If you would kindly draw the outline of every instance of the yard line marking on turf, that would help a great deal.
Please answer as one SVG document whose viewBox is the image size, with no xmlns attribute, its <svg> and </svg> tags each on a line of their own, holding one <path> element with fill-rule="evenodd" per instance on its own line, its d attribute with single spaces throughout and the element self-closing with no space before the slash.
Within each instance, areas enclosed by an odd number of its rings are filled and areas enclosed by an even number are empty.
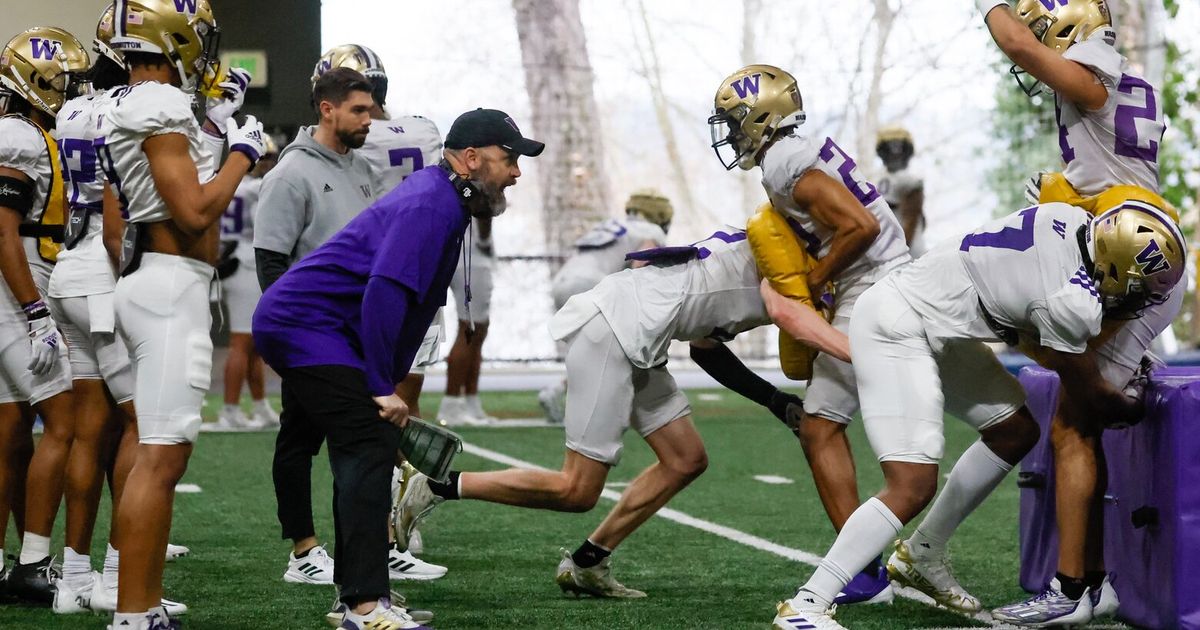
<svg viewBox="0 0 1200 630">
<path fill-rule="evenodd" d="M 184 483 L 182 484 L 177 484 L 174 490 L 178 493 L 198 493 L 202 492 L 202 488 L 198 484 Z"/>
<path fill-rule="evenodd" d="M 784 558 L 812 566 L 817 566 L 823 558 L 819 555 L 782 545 L 748 533 L 701 519 L 673 509 L 664 507 L 657 512 L 656 516 L 724 538 L 728 540 Z M 539 470 L 552 470 L 496 451 L 463 442 L 463 452 L 512 467 Z M 933 607 L 938 607 L 931 598 L 920 592 L 907 587 L 900 587 L 893 583 L 897 595 Z M 976 617 L 939 607 L 941 609 L 999 628 L 1005 627 L 982 612 Z M 620 499 L 621 493 L 606 489 L 602 491 L 601 496 L 615 502 Z"/>
<path fill-rule="evenodd" d="M 792 479 L 776 475 L 754 475 L 753 479 L 760 482 L 772 485 L 785 485 L 794 483 Z"/>
</svg>

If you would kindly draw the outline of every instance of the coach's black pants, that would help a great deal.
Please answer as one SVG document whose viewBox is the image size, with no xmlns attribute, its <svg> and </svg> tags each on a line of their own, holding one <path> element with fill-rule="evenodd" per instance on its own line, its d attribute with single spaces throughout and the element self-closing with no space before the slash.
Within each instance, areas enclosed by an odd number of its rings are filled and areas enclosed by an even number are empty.
<svg viewBox="0 0 1200 630">
<path fill-rule="evenodd" d="M 359 370 L 342 366 L 315 366 L 280 370 L 282 381 L 281 431 L 276 446 L 274 474 L 281 523 L 286 537 L 301 530 L 288 528 L 306 526 L 310 536 L 312 531 L 310 480 L 311 457 L 318 451 L 322 436 L 327 440 L 329 459 L 334 479 L 335 581 L 340 587 L 343 601 L 353 602 L 388 596 L 389 592 L 387 522 L 390 505 L 390 484 L 400 433 L 398 428 L 380 418 L 378 408 L 368 391 L 364 374 Z M 307 514 L 302 514 L 301 503 L 307 507 Z M 289 477 L 289 464 L 296 476 Z"/>
</svg>

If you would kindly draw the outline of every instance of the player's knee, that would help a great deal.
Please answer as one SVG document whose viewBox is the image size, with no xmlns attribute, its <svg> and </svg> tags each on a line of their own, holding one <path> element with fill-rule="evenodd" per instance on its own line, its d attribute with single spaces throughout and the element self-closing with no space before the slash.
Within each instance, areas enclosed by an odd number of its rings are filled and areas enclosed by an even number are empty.
<svg viewBox="0 0 1200 630">
<path fill-rule="evenodd" d="M 706 451 L 701 447 L 686 454 L 682 457 L 673 462 L 672 468 L 678 474 L 689 482 L 697 478 L 707 470 L 708 464 L 708 459 Z"/>
<path fill-rule="evenodd" d="M 1018 412 L 1001 423 L 982 432 L 981 437 L 988 448 L 1007 462 L 1014 464 L 1026 455 L 1038 442 L 1041 431 L 1039 426 L 1023 406 Z"/>
<path fill-rule="evenodd" d="M 557 502 L 561 511 L 579 513 L 587 512 L 594 508 L 599 498 L 599 493 L 578 483 L 566 483 L 560 490 Z"/>
<path fill-rule="evenodd" d="M 845 431 L 845 425 L 816 416 L 804 414 L 798 428 L 798 434 L 802 445 L 807 452 L 821 449 L 823 445 L 836 438 Z"/>
</svg>

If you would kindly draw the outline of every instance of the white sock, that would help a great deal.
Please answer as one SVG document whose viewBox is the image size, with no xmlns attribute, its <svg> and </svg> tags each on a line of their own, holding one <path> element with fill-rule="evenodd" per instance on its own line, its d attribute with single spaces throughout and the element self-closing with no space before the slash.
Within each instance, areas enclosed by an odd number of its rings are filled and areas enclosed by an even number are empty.
<svg viewBox="0 0 1200 630">
<path fill-rule="evenodd" d="M 907 542 L 914 555 L 920 557 L 930 557 L 942 554 L 949 539 L 964 519 L 983 502 L 1011 470 L 1012 466 L 991 451 L 980 439 L 970 446 L 955 464 L 944 487 L 925 517 Z"/>
<path fill-rule="evenodd" d="M 5 564 L 5 559 L 4 552 L 2 548 L 0 548 L 0 571 L 4 570 Z"/>
<path fill-rule="evenodd" d="M 267 410 L 271 409 L 267 400 L 265 399 L 258 399 L 253 401 L 253 408 L 256 410 Z"/>
<path fill-rule="evenodd" d="M 113 622 L 111 626 L 114 630 L 126 630 L 126 628 L 133 630 L 140 630 L 147 626 L 147 619 L 149 611 L 137 613 L 125 613 L 115 612 L 113 618 Z"/>
<path fill-rule="evenodd" d="M 873 496 L 851 514 L 834 543 L 809 580 L 797 594 L 796 599 L 808 600 L 823 609 L 828 608 L 832 601 L 851 579 L 881 553 L 884 548 L 898 535 L 903 525 L 884 503 Z"/>
<path fill-rule="evenodd" d="M 226 403 L 223 407 L 223 415 L 236 415 L 240 409 L 240 404 L 232 404 Z"/>
<path fill-rule="evenodd" d="M 22 547 L 19 559 L 19 564 L 31 564 L 39 562 L 50 555 L 50 537 L 42 536 L 27 531 L 24 535 L 22 542 Z"/>
<path fill-rule="evenodd" d="M 103 569 L 103 578 L 105 585 L 111 588 L 115 587 L 118 583 L 119 567 L 119 551 L 113 548 L 110 543 L 107 547 Z"/>
<path fill-rule="evenodd" d="M 63 578 L 69 582 L 76 583 L 85 579 L 91 574 L 90 556 L 78 553 L 68 545 L 64 550 L 63 573 Z"/>
</svg>

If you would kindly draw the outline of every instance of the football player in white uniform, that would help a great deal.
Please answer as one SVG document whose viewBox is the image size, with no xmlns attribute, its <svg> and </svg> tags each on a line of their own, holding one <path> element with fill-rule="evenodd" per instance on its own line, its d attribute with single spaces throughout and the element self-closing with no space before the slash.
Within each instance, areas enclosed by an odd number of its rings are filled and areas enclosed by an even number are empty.
<svg viewBox="0 0 1200 630">
<path fill-rule="evenodd" d="M 1087 350 L 1088 342 L 1101 333 L 1102 317 L 1164 300 L 1182 275 L 1185 243 L 1174 221 L 1152 205 L 1127 200 L 1093 219 L 1080 208 L 1060 203 L 1033 206 L 991 222 L 960 240 L 943 243 L 924 256 L 864 292 L 850 328 L 850 340 L 866 432 L 883 470 L 886 488 L 855 511 L 810 579 L 791 600 L 779 603 L 773 627 L 786 630 L 843 628 L 832 617 L 832 601 L 856 571 L 876 556 L 930 501 L 938 486 L 938 463 L 944 453 L 943 420 L 947 411 L 979 430 L 983 439 L 969 447 L 954 467 L 938 501 L 958 507 L 926 518 L 921 529 L 929 539 L 946 541 L 964 517 L 980 504 L 1038 439 L 1038 428 L 1024 405 L 1024 390 L 983 342 L 1001 340 L 1021 345 L 1045 366 L 1058 372 L 1065 388 L 1090 412 L 1129 422 L 1141 415 L 1140 394 L 1130 396 L 1106 380 Z M 938 602 L 966 609 L 962 598 Z"/>
<path fill-rule="evenodd" d="M 13 37 L 0 53 L 0 108 L 5 114 L 0 120 L 0 272 L 4 281 L 0 291 L 0 326 L 3 330 L 0 346 L 0 423 L 6 444 L 0 479 L 0 521 L 6 524 L 15 490 L 13 484 L 24 477 L 17 468 L 26 462 L 14 449 L 27 442 L 31 427 L 23 417 L 18 403 L 29 402 L 44 420 L 45 432 L 28 464 L 24 512 L 24 533 L 20 558 L 8 573 L 9 590 L 19 597 L 48 606 L 54 596 L 51 584 L 58 574 L 50 562 L 50 537 L 63 492 L 74 423 L 70 368 L 65 347 L 45 299 L 54 261 L 61 246 L 65 201 L 61 168 L 56 143 L 50 134 L 59 108 L 85 86 L 84 74 L 89 66 L 88 53 L 75 37 L 59 28 L 35 27 Z M 83 515 L 71 504 L 67 520 L 75 520 Z"/>
<path fill-rule="evenodd" d="M 408 530 L 444 499 L 474 499 L 519 506 L 570 512 L 589 512 L 598 500 L 610 469 L 620 461 L 625 430 L 635 428 L 659 458 L 633 481 L 604 521 L 573 554 L 564 549 L 555 579 L 564 591 L 616 598 L 643 598 L 645 593 L 625 587 L 612 576 L 609 556 L 613 549 L 706 469 L 707 458 L 701 438 L 691 420 L 689 403 L 666 368 L 667 350 L 671 341 L 727 341 L 739 333 L 774 321 L 789 334 L 844 359 L 848 358 L 846 337 L 829 326 L 814 310 L 778 296 L 761 278 L 745 232 L 729 229 L 689 246 L 661 248 L 629 255 L 650 264 L 608 276 L 593 289 L 570 298 L 549 324 L 553 336 L 568 343 L 566 362 L 569 386 L 565 421 L 566 453 L 562 471 L 518 469 L 484 473 L 452 472 L 446 484 L 417 475 L 408 483 L 400 504 L 397 529 Z"/>
<path fill-rule="evenodd" d="M 119 330 L 129 345 L 134 365 L 139 446 L 118 510 L 119 594 L 113 627 L 134 629 L 175 627 L 162 605 L 162 572 L 176 484 L 184 473 L 201 421 L 201 406 L 210 384 L 211 357 L 209 294 L 218 241 L 217 225 L 237 186 L 265 150 L 261 125 L 252 116 L 238 126 L 229 108 L 212 109 L 203 130 L 190 109 L 195 92 L 218 90 L 217 27 L 208 1 L 118 0 L 115 4 L 115 34 L 111 42 L 129 64 L 131 85 L 109 91 L 106 109 L 99 115 L 96 144 L 99 160 L 128 220 L 115 299 Z M 214 173 L 217 158 L 202 137 L 224 136 L 230 152 L 222 168 Z M 228 116 L 219 122 L 211 118 L 217 111 Z"/>
<path fill-rule="evenodd" d="M 876 146 L 876 152 L 886 168 L 886 173 L 880 178 L 878 189 L 895 213 L 903 229 L 906 242 L 914 258 L 925 252 L 924 233 L 926 222 L 923 212 L 924 192 L 922 179 L 910 171 L 908 167 L 914 153 L 914 143 L 911 135 L 904 127 L 890 126 L 879 130 Z"/>
<path fill-rule="evenodd" d="M 714 98 L 714 113 L 709 120 L 714 150 L 726 169 L 761 167 L 763 185 L 776 211 L 782 214 L 814 262 L 808 273 L 806 292 L 814 296 L 833 293 L 827 301 L 834 328 L 847 332 L 855 304 L 860 294 L 894 269 L 910 260 L 902 229 L 893 212 L 875 186 L 863 178 L 855 162 L 832 138 L 812 136 L 801 132 L 805 115 L 796 81 L 789 73 L 770 65 L 749 65 L 723 80 Z M 860 503 L 849 442 L 844 431 L 859 408 L 853 366 L 828 354 L 794 360 L 791 349 L 781 343 L 780 359 L 790 377 L 810 380 L 797 433 L 812 471 L 821 500 L 835 530 L 839 530 Z M 873 563 L 850 586 L 838 603 L 891 601 L 892 592 L 882 563 Z M 803 363 L 796 369 L 788 369 L 793 362 Z"/>
<path fill-rule="evenodd" d="M 668 199 L 656 190 L 644 189 L 633 193 L 625 203 L 625 215 L 622 219 L 610 218 L 597 224 L 575 242 L 576 253 L 567 260 L 553 278 L 551 292 L 556 311 L 562 308 L 570 297 L 591 289 L 603 278 L 631 266 L 625 255 L 633 252 L 666 245 L 666 234 L 673 216 L 673 209 Z M 559 424 L 563 422 L 565 411 L 566 379 L 539 391 L 538 399 L 549 421 Z"/>
<path fill-rule="evenodd" d="M 1165 125 L 1161 92 L 1137 74 L 1115 47 L 1116 34 L 1105 0 L 1061 0 L 1049 4 L 1033 0 L 1020 0 L 1011 11 L 1005 2 L 980 0 L 976 3 L 996 43 L 1014 63 L 1012 72 L 1027 94 L 1035 94 L 1044 86 L 1053 91 L 1063 173 L 1035 176 L 1029 189 L 1041 201 L 1064 201 L 1095 211 L 1111 207 L 1113 198 L 1132 195 L 1171 212 L 1159 195 L 1158 152 Z M 1105 423 L 1102 416 L 1084 416 L 1068 391 L 1062 390 L 1051 433 L 1055 464 L 1059 543 L 1058 573 L 1046 590 L 1032 599 L 996 610 L 995 616 L 1016 623 L 1085 623 L 1094 616 L 1111 615 L 1117 608 L 1117 596 L 1104 568 L 1102 537 L 1103 458 L 1100 436 Z M 1090 350 L 1110 385 L 1122 386 L 1133 377 L 1152 341 L 1168 327 L 1181 308 L 1184 291 L 1178 290 L 1160 304 L 1150 304 L 1138 318 L 1109 324 L 1109 328 L 1119 329 L 1097 341 Z M 1023 80 L 1027 72 L 1035 81 Z"/>
<path fill-rule="evenodd" d="M 217 267 L 233 266 L 233 271 L 221 279 L 222 294 L 229 316 L 230 343 L 224 369 L 224 404 L 218 418 L 218 426 L 224 430 L 252 430 L 279 425 L 278 414 L 265 398 L 264 363 L 255 350 L 251 333 L 251 318 L 262 293 L 256 274 L 253 241 L 254 219 L 263 177 L 277 164 L 279 149 L 267 135 L 265 139 L 266 151 L 249 175 L 240 182 L 229 206 L 221 218 L 222 260 Z M 248 385 L 252 399 L 252 417 L 247 417 L 240 405 L 242 382 Z"/>
</svg>

